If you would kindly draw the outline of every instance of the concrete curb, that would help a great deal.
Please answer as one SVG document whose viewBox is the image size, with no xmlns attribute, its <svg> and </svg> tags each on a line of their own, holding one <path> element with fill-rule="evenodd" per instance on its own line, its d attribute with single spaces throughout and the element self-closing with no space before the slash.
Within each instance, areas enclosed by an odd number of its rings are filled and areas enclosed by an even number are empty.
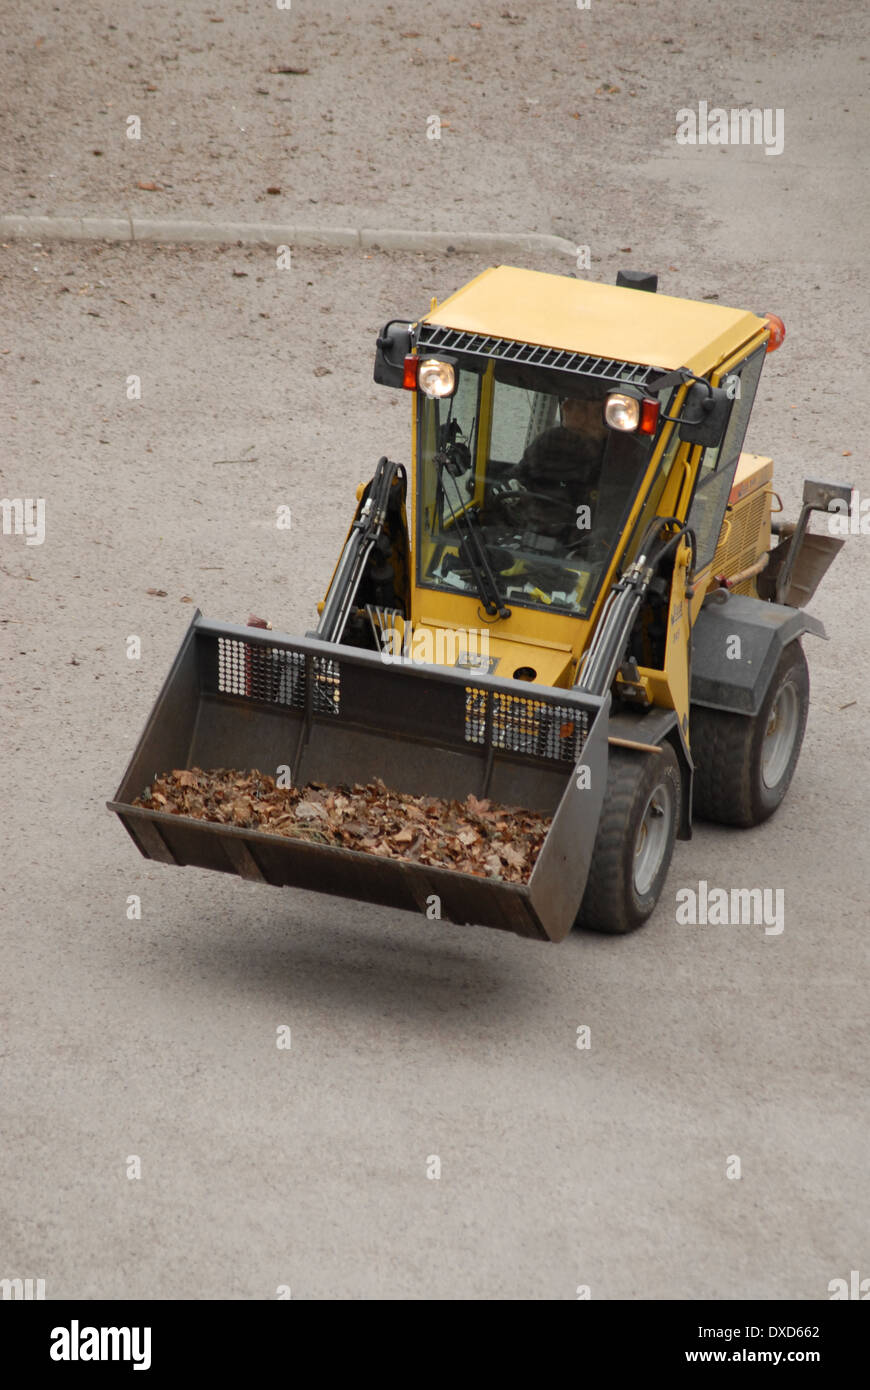
<svg viewBox="0 0 870 1390">
<path fill-rule="evenodd" d="M 6 215 L 0 217 L 0 240 L 10 238 L 148 242 L 161 244 L 220 243 L 241 243 L 247 245 L 285 245 L 308 248 L 343 248 L 443 253 L 453 252 L 507 253 L 539 251 L 576 256 L 578 247 L 564 238 L 540 233 L 441 232 L 396 229 L 325 227 L 268 223 L 205 222 L 192 220 Z"/>
</svg>

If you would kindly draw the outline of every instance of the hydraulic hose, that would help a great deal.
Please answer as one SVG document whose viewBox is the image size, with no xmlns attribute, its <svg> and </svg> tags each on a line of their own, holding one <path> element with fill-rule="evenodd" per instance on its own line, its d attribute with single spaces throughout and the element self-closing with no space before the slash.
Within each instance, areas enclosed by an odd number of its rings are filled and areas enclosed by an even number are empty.
<svg viewBox="0 0 870 1390">
<path fill-rule="evenodd" d="M 391 462 L 385 456 L 380 459 L 366 500 L 346 542 L 315 633 L 317 637 L 329 642 L 340 642 L 371 552 L 384 527 L 391 486 L 400 466 Z"/>
<path fill-rule="evenodd" d="M 603 607 L 595 635 L 581 663 L 575 685 L 585 693 L 603 697 L 609 690 L 621 661 L 635 621 L 657 567 L 672 548 L 676 547 L 684 536 L 689 536 L 694 556 L 694 535 L 685 524 L 671 517 L 654 519 L 643 536 L 638 557 L 613 587 Z M 659 544 L 655 543 L 663 528 L 670 525 L 677 526 L 677 531 Z"/>
</svg>

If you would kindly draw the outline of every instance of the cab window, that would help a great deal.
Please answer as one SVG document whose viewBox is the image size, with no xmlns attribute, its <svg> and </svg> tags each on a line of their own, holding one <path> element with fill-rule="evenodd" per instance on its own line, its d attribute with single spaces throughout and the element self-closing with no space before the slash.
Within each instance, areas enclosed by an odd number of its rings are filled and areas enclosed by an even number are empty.
<svg viewBox="0 0 870 1390">
<path fill-rule="evenodd" d="M 734 393 L 727 425 L 720 446 L 705 448 L 696 482 L 695 491 L 687 522 L 696 534 L 696 570 L 703 569 L 712 559 L 716 549 L 724 515 L 745 436 L 764 360 L 765 350 L 763 345 L 737 365 L 719 384 Z"/>
</svg>

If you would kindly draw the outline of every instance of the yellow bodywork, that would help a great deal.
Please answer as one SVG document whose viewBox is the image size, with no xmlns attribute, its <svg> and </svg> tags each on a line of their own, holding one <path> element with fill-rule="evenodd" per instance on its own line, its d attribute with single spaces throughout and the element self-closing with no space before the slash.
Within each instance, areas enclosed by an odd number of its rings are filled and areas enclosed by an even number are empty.
<svg viewBox="0 0 870 1390">
<path fill-rule="evenodd" d="M 770 332 L 766 320 L 748 311 L 501 265 L 487 270 L 429 312 L 422 322 L 468 332 L 667 370 L 684 367 L 717 383 L 750 349 L 763 343 Z M 418 587 L 416 555 L 412 562 L 412 620 L 415 628 L 433 629 L 430 650 L 439 652 L 435 629 L 487 629 L 489 654 L 498 661 L 492 674 L 513 679 L 516 670 L 534 671 L 534 683 L 564 687 L 573 684 L 579 659 L 586 646 L 618 570 L 633 556 L 633 545 L 655 515 L 685 517 L 702 449 L 679 440 L 674 424 L 665 424 L 625 527 L 632 540 L 623 556 L 614 558 L 588 619 L 514 606 L 509 619 L 486 619 L 476 597 Z M 691 596 L 684 593 L 688 545 L 678 551 L 669 616 L 665 672 L 641 669 L 638 694 L 644 701 L 675 708 L 685 729 L 689 698 L 688 637 L 716 563 L 708 567 Z M 416 547 L 417 422 L 415 417 L 413 435 L 411 548 Z M 478 442 L 478 478 L 490 447 L 485 427 Z M 484 375 L 483 421 L 487 423 L 492 368 Z M 680 413 L 686 388 L 679 389 L 670 413 Z M 749 542 L 758 555 L 760 532 Z M 769 545 L 769 497 L 766 536 Z"/>
<path fill-rule="evenodd" d="M 751 568 L 759 556 L 770 549 L 773 488 L 773 464 L 770 458 L 742 452 L 729 497 L 728 508 L 714 556 L 710 564 L 695 575 L 696 593 L 692 611 L 693 621 L 707 592 L 720 574 L 729 579 Z M 751 576 L 734 586 L 733 593 L 757 597 L 756 576 Z"/>
<path fill-rule="evenodd" d="M 464 332 L 670 371 L 683 367 L 717 385 L 738 362 L 768 339 L 768 321 L 744 310 L 505 266 L 486 270 L 427 314 L 422 322 Z M 640 538 L 655 516 L 686 518 L 703 449 L 679 439 L 676 424 L 665 422 L 625 526 L 626 543 L 618 545 L 588 618 L 513 605 L 509 619 L 487 617 L 475 595 L 418 585 L 418 508 L 432 503 L 419 495 L 417 396 L 415 392 L 408 525 L 411 556 L 409 621 L 392 616 L 395 658 L 453 666 L 479 659 L 483 643 L 487 668 L 496 678 L 519 679 L 551 687 L 570 687 L 614 580 L 635 554 Z M 690 691 L 689 636 L 713 574 L 740 572 L 770 545 L 771 461 L 744 453 L 741 457 L 715 559 L 689 584 L 690 547 L 684 539 L 676 552 L 668 611 L 664 670 L 638 668 L 635 681 L 617 676 L 623 697 L 674 709 L 687 742 Z M 483 373 L 475 491 L 465 505 L 480 503 L 490 442 L 493 363 Z M 689 385 L 677 389 L 669 410 L 678 417 Z M 754 592 L 752 579 L 740 591 Z M 578 583 L 583 588 L 582 566 L 578 566 Z M 423 442 L 431 453 L 433 440 Z"/>
<path fill-rule="evenodd" d="M 469 332 L 671 370 L 684 366 L 701 375 L 768 328 L 765 320 L 752 313 L 717 305 L 500 265 L 485 271 L 430 312 L 422 322 Z"/>
</svg>

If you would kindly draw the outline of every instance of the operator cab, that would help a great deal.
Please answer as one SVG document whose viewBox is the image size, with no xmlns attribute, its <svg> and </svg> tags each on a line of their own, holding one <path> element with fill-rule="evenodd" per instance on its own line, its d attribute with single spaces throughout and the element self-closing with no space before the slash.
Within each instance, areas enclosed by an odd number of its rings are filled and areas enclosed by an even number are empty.
<svg viewBox="0 0 870 1390">
<path fill-rule="evenodd" d="M 455 393 L 441 398 L 418 392 L 418 584 L 423 587 L 473 594 L 480 589 L 479 571 L 489 566 L 501 603 L 584 617 L 589 613 L 655 446 L 657 433 L 623 432 L 605 423 L 605 400 L 621 387 L 619 379 L 563 374 L 508 361 L 486 362 L 469 359 L 456 364 Z"/>
</svg>

